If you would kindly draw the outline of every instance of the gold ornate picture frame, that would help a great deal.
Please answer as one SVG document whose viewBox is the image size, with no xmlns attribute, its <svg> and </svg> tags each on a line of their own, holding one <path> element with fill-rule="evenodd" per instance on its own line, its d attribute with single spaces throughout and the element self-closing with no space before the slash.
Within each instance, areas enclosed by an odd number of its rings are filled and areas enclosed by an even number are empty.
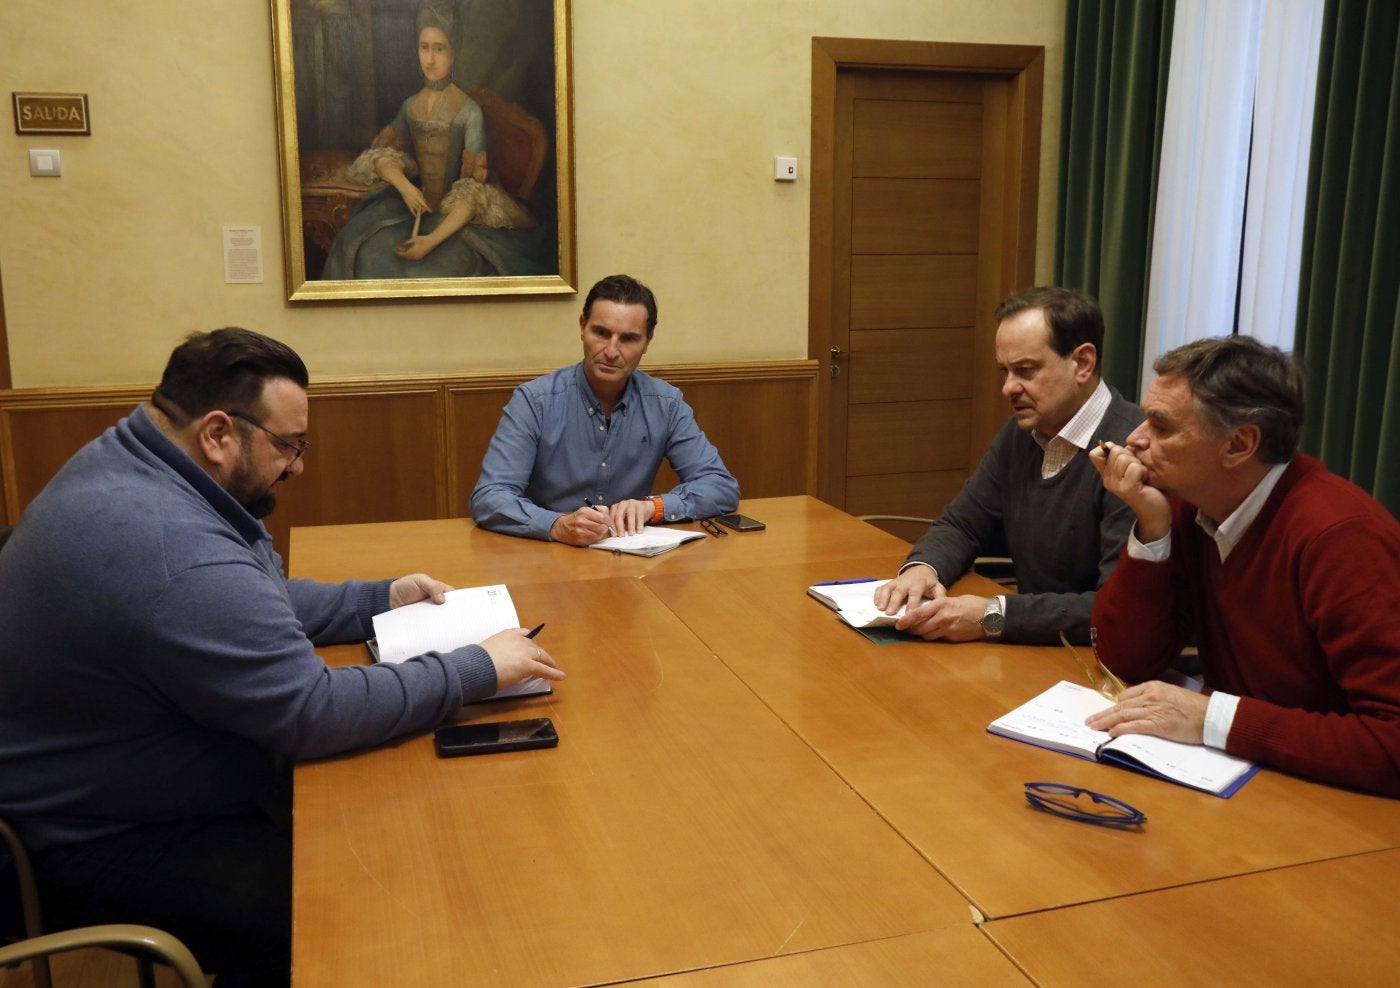
<svg viewBox="0 0 1400 988">
<path fill-rule="evenodd" d="M 284 256 L 289 300 L 312 301 L 574 293 L 576 289 L 569 0 L 271 0 L 282 198 Z"/>
</svg>

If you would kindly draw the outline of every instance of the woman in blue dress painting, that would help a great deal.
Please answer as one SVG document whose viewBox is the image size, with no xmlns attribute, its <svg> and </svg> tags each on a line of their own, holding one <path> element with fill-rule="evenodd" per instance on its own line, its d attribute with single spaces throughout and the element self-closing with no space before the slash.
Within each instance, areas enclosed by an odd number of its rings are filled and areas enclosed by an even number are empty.
<svg viewBox="0 0 1400 988">
<path fill-rule="evenodd" d="M 332 244 L 322 276 L 328 280 L 395 278 L 452 278 L 557 273 L 557 263 L 531 213 L 494 180 L 490 170 L 483 111 L 452 79 L 453 50 L 449 21 L 429 6 L 418 15 L 418 57 L 426 85 L 405 101 L 395 118 L 349 168 L 349 177 L 366 185 L 380 179 L 387 184 L 366 195 Z"/>
</svg>

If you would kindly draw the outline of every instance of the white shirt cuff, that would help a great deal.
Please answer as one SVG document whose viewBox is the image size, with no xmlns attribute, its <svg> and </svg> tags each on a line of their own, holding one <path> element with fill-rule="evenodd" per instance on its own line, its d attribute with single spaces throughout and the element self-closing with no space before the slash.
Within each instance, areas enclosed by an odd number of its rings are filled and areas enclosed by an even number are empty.
<svg viewBox="0 0 1400 988">
<path fill-rule="evenodd" d="M 1130 531 L 1127 544 L 1130 558 L 1155 562 L 1161 562 L 1166 560 L 1170 557 L 1171 545 L 1171 534 L 1170 530 L 1160 539 L 1150 543 L 1143 543 L 1138 538 L 1135 524 Z"/>
<path fill-rule="evenodd" d="M 1215 692 L 1210 697 L 1203 730 L 1203 743 L 1209 747 L 1224 750 L 1240 697 L 1220 692 Z"/>
</svg>

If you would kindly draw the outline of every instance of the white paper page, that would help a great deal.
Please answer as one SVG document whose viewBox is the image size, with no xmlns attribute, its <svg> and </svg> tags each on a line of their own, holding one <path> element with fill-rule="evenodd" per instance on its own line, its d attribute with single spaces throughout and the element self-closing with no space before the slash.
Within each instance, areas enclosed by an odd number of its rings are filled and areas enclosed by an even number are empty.
<svg viewBox="0 0 1400 988">
<path fill-rule="evenodd" d="M 373 620 L 381 662 L 399 663 L 428 651 L 447 651 L 469 644 L 475 644 L 500 631 L 520 626 L 516 609 L 505 584 L 450 591 L 441 605 L 423 601 L 375 615 Z"/>
<path fill-rule="evenodd" d="M 864 607 L 874 608 L 873 595 L 875 589 L 886 581 L 875 579 L 851 582 L 815 584 L 809 588 L 809 593 L 827 598 L 839 610 L 858 610 Z"/>
<path fill-rule="evenodd" d="M 887 615 L 875 605 L 873 597 L 874 591 L 885 580 L 874 579 L 856 582 L 833 584 L 817 584 L 809 587 L 809 594 L 825 597 L 837 607 L 839 618 L 857 628 L 882 627 L 892 627 L 905 610 L 902 606 L 895 616 Z"/>
<path fill-rule="evenodd" d="M 601 549 L 615 549 L 620 551 L 661 550 L 672 548 L 692 539 L 704 538 L 704 534 L 692 531 L 649 526 L 645 526 L 641 532 L 628 536 L 614 536 L 594 543 L 589 547 Z"/>
<path fill-rule="evenodd" d="M 1040 695 L 993 722 L 991 727 L 1002 732 L 1082 753 L 1092 758 L 1100 745 L 1110 739 L 1109 733 L 1088 728 L 1083 722 L 1091 715 L 1114 704 L 1093 689 L 1062 681 Z"/>
<path fill-rule="evenodd" d="M 1147 766 L 1185 784 L 1213 792 L 1223 791 L 1253 766 L 1252 762 L 1203 745 L 1187 744 L 1153 736 L 1141 735 L 1123 735 L 1113 741 L 1107 750 L 1130 756 Z"/>
</svg>

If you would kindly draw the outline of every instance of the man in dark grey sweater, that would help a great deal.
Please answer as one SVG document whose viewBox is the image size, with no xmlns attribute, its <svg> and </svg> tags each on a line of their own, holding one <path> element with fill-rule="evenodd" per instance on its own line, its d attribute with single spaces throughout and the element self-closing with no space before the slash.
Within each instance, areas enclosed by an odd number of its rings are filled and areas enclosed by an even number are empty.
<svg viewBox="0 0 1400 988">
<path fill-rule="evenodd" d="M 1110 576 L 1134 519 L 1125 502 L 1104 491 L 1086 453 L 1104 439 L 1119 444 L 1144 419 L 1141 410 L 1100 380 L 1099 361 L 1104 332 L 1102 312 L 1090 296 L 1062 288 L 1036 287 L 1008 297 L 997 309 L 996 357 L 1004 376 L 1002 391 L 1014 413 L 961 491 L 915 546 L 896 578 L 877 588 L 874 602 L 891 615 L 906 607 L 897 627 L 930 640 L 967 641 L 986 638 L 1025 644 L 1055 644 L 1062 629 L 1072 640 L 1086 643 L 1094 592 Z M 1011 554 L 1019 595 L 948 595 L 946 587 L 969 570 L 976 555 Z"/>
</svg>

